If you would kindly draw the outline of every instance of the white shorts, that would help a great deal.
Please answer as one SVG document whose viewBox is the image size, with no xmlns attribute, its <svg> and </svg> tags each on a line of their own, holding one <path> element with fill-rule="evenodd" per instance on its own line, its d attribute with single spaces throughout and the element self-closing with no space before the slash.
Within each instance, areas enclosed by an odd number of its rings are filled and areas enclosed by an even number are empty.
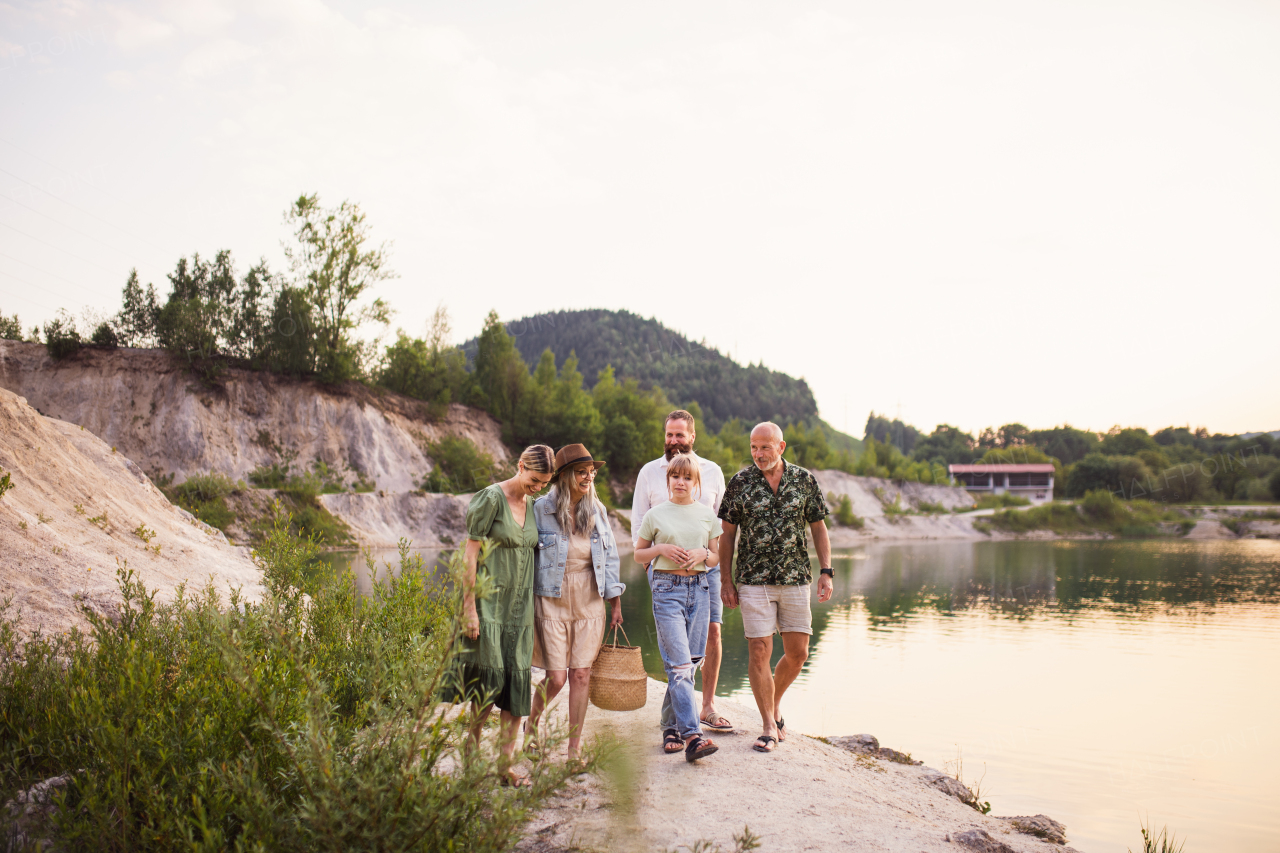
<svg viewBox="0 0 1280 853">
<path fill-rule="evenodd" d="M 757 638 L 771 636 L 774 632 L 783 633 L 795 632 L 812 635 L 812 618 L 810 602 L 811 584 L 798 585 L 741 585 L 737 591 L 746 638 Z"/>
</svg>

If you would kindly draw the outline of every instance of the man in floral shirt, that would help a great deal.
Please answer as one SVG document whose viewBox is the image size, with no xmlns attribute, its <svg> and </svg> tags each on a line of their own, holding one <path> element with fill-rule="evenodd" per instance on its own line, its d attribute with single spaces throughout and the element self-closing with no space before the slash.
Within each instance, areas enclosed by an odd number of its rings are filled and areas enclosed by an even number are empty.
<svg viewBox="0 0 1280 853">
<path fill-rule="evenodd" d="M 811 574 L 804 527 L 810 527 L 820 566 L 817 594 L 819 602 L 829 601 L 833 591 L 830 545 L 824 520 L 828 509 L 812 472 L 781 459 L 786 446 L 780 427 L 767 421 L 751 431 L 751 454 L 755 464 L 738 473 L 728 482 L 719 511 L 723 532 L 719 541 L 722 601 L 729 608 L 741 607 L 749 654 L 749 678 L 765 729 L 752 748 L 769 753 L 787 736 L 780 706 L 783 694 L 798 675 L 807 658 L 812 619 L 810 607 Z M 784 654 L 772 673 L 769 667 L 775 631 L 783 637 Z M 742 536 L 737 542 L 738 559 L 735 574 L 734 549 L 740 527 Z"/>
</svg>

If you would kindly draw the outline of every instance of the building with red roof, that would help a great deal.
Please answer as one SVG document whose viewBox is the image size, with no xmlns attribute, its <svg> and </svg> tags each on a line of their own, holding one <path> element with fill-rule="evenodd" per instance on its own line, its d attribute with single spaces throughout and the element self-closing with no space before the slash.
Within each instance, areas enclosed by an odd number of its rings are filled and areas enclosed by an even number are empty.
<svg viewBox="0 0 1280 853">
<path fill-rule="evenodd" d="M 978 497 L 984 494 L 1010 494 L 1028 499 L 1033 503 L 1044 503 L 1052 500 L 1054 481 L 1054 465 L 1046 463 L 1025 463 L 1021 464 L 953 464 L 949 466 L 952 482 L 963 487 Z"/>
</svg>

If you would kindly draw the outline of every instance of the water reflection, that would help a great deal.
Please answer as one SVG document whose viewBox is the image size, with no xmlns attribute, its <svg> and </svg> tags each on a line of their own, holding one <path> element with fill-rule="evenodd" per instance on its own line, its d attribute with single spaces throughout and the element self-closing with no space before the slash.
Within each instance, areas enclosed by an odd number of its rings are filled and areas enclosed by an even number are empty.
<svg viewBox="0 0 1280 853">
<path fill-rule="evenodd" d="M 833 564 L 836 574 L 835 594 L 827 606 L 818 605 L 815 596 L 812 649 L 818 649 L 833 617 L 863 611 L 870 632 L 896 629 L 927 612 L 947 617 L 978 611 L 1009 620 L 1068 619 L 1088 611 L 1143 617 L 1169 611 L 1210 613 L 1225 605 L 1280 603 L 1280 579 L 1275 542 L 1243 543 L 1014 541 L 967 543 L 944 542 L 877 544 L 834 551 Z M 633 563 L 623 567 L 628 589 L 623 606 L 628 636 L 642 647 L 647 670 L 658 679 L 664 677 L 651 615 L 651 599 L 643 570 Z M 728 696 L 745 688 L 747 660 L 740 613 L 726 610 L 724 627 L 725 653 L 717 693 Z"/>
<path fill-rule="evenodd" d="M 1074 847 L 1101 853 L 1135 848 L 1139 814 L 1190 837 L 1196 850 L 1272 851 L 1280 826 L 1270 767 L 1280 761 L 1280 732 L 1272 723 L 1280 686 L 1270 675 L 1280 654 L 1280 542 L 1172 542 L 1053 541 L 876 543 L 837 551 L 835 596 L 827 605 L 815 604 L 810 659 L 786 699 L 786 716 L 797 731 L 833 735 L 869 732 L 939 768 L 962 748 L 966 767 L 981 775 L 999 814 L 1050 814 L 1066 823 Z M 644 571 L 624 557 L 624 618 L 628 637 L 642 648 L 647 671 L 663 678 Z M 740 612 L 726 611 L 723 661 L 718 691 L 752 708 Z M 367 593 L 374 580 L 358 558 L 356 582 Z M 377 562 L 398 564 L 395 552 L 379 552 Z M 349 565 L 350 555 L 330 555 L 331 566 Z M 422 552 L 432 564 L 445 554 Z M 750 729 L 756 720 L 734 720 Z"/>
</svg>

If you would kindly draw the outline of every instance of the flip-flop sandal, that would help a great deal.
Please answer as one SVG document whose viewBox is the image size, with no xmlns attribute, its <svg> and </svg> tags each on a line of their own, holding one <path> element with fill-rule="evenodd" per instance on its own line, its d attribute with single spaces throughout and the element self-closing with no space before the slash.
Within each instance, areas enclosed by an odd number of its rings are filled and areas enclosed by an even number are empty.
<svg viewBox="0 0 1280 853">
<path fill-rule="evenodd" d="M 683 739 L 679 737 L 677 730 L 673 729 L 664 730 L 663 737 L 663 751 L 667 754 L 676 754 L 682 751 L 685 747 Z"/>
<path fill-rule="evenodd" d="M 540 747 L 538 743 L 538 736 L 536 731 L 531 734 L 526 724 L 523 730 L 525 737 L 522 749 L 526 754 L 535 755 L 540 752 Z"/>
<path fill-rule="evenodd" d="M 764 753 L 770 753 L 776 749 L 776 746 L 779 741 L 775 736 L 763 735 L 758 737 L 753 745 L 753 750 Z"/>
<path fill-rule="evenodd" d="M 510 773 L 505 773 L 499 776 L 500 785 L 504 787 L 521 788 L 527 788 L 532 787 L 532 781 L 528 776 L 518 775 Z"/>
<path fill-rule="evenodd" d="M 779 743 L 784 742 L 786 738 L 785 720 L 780 719 L 775 721 L 779 733 L 778 738 Z"/>
<path fill-rule="evenodd" d="M 732 732 L 734 728 L 731 722 L 720 713 L 713 711 L 706 716 L 700 718 L 700 722 L 710 730 L 718 732 Z"/>
<path fill-rule="evenodd" d="M 687 762 L 692 763 L 700 759 L 713 754 L 718 751 L 718 746 L 711 741 L 703 738 L 699 736 L 695 736 L 685 747 L 685 756 Z"/>
</svg>

